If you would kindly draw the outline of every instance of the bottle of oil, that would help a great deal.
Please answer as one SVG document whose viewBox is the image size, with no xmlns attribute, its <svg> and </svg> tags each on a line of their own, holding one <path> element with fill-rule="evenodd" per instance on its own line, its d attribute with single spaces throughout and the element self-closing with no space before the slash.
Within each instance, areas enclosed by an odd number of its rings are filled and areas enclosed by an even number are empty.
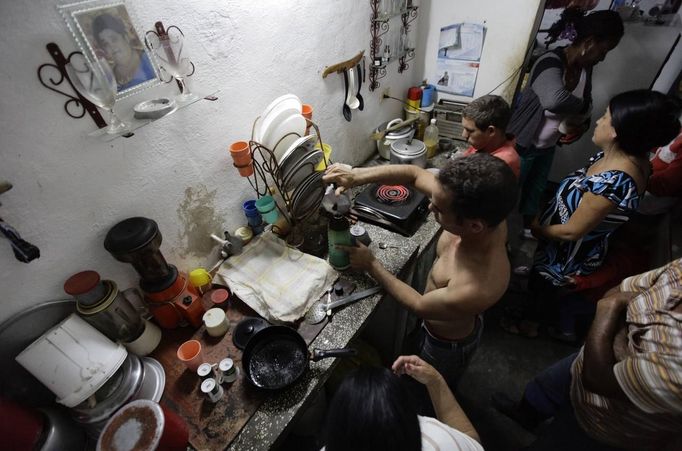
<svg viewBox="0 0 682 451">
<path fill-rule="evenodd" d="M 425 128 L 423 140 L 427 150 L 427 158 L 432 158 L 436 153 L 438 146 L 438 137 L 439 131 L 436 125 L 436 119 L 432 118 L 430 124 L 430 125 Z"/>
</svg>

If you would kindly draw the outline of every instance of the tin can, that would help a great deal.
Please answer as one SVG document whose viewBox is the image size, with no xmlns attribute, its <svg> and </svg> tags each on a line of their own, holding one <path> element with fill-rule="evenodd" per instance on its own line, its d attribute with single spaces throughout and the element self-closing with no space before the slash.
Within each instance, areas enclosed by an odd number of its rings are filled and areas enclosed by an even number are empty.
<svg viewBox="0 0 682 451">
<path fill-rule="evenodd" d="M 354 246 L 357 246 L 357 243 L 361 243 L 366 246 L 370 246 L 371 240 L 366 230 L 363 226 L 355 224 L 350 229 L 351 241 Z"/>
</svg>

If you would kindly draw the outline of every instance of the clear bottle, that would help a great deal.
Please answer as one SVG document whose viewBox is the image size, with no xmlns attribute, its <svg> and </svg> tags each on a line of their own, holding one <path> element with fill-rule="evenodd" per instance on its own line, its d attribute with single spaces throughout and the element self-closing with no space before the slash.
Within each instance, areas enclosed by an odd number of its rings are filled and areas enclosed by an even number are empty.
<svg viewBox="0 0 682 451">
<path fill-rule="evenodd" d="M 424 136 L 423 140 L 427 150 L 427 158 L 432 158 L 436 153 L 438 146 L 438 137 L 439 131 L 436 125 L 436 119 L 432 118 L 429 126 L 427 126 L 424 132 Z"/>
</svg>

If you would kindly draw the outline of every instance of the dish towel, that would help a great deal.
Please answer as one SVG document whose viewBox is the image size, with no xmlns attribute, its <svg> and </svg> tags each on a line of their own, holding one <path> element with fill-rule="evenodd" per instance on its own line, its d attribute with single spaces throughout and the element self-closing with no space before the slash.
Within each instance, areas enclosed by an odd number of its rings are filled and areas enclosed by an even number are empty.
<svg viewBox="0 0 682 451">
<path fill-rule="evenodd" d="M 293 322 L 302 317 L 314 302 L 320 299 L 338 277 L 338 273 L 324 260 L 288 247 L 284 241 L 278 238 L 270 231 L 266 231 L 246 246 L 240 255 L 234 256 L 225 261 L 215 276 L 218 283 L 226 283 L 235 294 L 259 314 L 271 322 Z"/>
</svg>

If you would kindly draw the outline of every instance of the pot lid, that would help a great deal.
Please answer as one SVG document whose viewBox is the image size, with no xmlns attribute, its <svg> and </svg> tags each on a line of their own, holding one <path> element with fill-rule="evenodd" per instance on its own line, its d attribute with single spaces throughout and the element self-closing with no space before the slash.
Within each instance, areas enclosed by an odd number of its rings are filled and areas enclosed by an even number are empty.
<svg viewBox="0 0 682 451">
<path fill-rule="evenodd" d="M 400 156 L 413 157 L 418 156 L 426 151 L 426 146 L 422 141 L 415 139 L 410 140 L 408 139 L 401 139 L 395 141 L 391 144 L 391 148 L 393 152 Z"/>
</svg>

